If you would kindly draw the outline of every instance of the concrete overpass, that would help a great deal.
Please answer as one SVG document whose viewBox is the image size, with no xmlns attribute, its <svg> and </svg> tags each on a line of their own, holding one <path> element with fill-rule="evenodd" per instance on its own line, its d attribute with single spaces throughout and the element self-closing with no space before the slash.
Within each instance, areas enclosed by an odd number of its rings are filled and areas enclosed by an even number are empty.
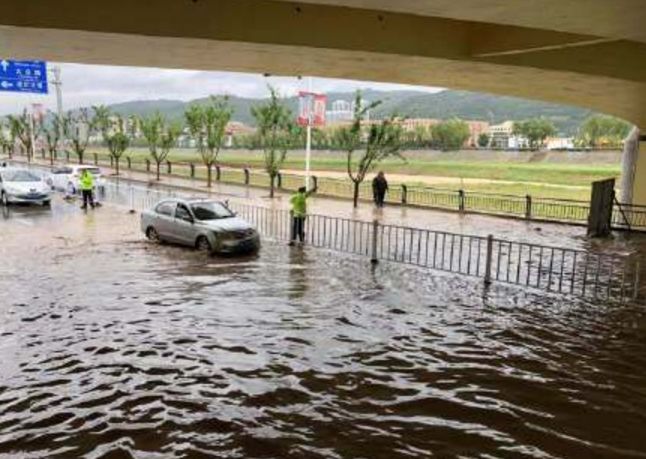
<svg viewBox="0 0 646 459">
<path fill-rule="evenodd" d="M 3 0 L 0 18 L 0 54 L 16 58 L 38 58 L 68 62 L 159 67 L 230 70 L 292 75 L 299 74 L 440 86 L 496 93 L 582 106 L 619 116 L 646 130 L 646 9 L 642 0 L 544 0 L 540 1 L 484 0 L 303 0 L 298 3 L 276 0 Z M 628 157 L 625 178 L 635 177 L 634 186 L 627 180 L 634 202 L 646 205 L 646 140 L 642 137 Z"/>
</svg>

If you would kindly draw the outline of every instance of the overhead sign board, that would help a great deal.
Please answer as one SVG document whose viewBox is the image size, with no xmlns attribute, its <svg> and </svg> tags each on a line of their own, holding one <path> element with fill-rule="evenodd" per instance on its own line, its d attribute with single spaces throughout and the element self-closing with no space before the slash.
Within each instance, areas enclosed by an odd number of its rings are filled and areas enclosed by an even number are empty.
<svg viewBox="0 0 646 459">
<path fill-rule="evenodd" d="M 302 91 L 299 94 L 299 107 L 298 124 L 305 126 L 309 125 L 318 127 L 325 125 L 325 119 L 327 98 L 326 95 Z"/>
<path fill-rule="evenodd" d="M 20 61 L 0 59 L 0 91 L 33 93 L 44 94 L 48 94 L 47 70 L 45 61 Z"/>
</svg>

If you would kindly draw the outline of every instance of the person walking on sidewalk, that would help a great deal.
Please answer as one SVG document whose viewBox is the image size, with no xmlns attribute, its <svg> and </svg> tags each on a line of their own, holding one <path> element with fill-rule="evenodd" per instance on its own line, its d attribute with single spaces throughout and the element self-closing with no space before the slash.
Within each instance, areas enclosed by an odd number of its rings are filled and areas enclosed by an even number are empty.
<svg viewBox="0 0 646 459">
<path fill-rule="evenodd" d="M 80 176 L 79 182 L 79 186 L 82 193 L 83 202 L 82 209 L 87 209 L 88 201 L 93 209 L 95 205 L 93 198 L 94 179 L 91 173 L 87 169 L 83 169 Z"/>
<path fill-rule="evenodd" d="M 383 171 L 379 171 L 377 175 L 373 180 L 372 184 L 373 192 L 373 196 L 375 204 L 378 208 L 384 207 L 385 199 L 386 192 L 388 191 L 388 183 L 386 179 Z"/>
<path fill-rule="evenodd" d="M 306 187 L 300 187 L 296 193 L 290 198 L 292 222 L 291 240 L 289 245 L 294 245 L 297 239 L 303 244 L 305 236 L 304 228 L 307 215 L 307 198 L 317 190 L 314 189 L 307 192 Z"/>
</svg>

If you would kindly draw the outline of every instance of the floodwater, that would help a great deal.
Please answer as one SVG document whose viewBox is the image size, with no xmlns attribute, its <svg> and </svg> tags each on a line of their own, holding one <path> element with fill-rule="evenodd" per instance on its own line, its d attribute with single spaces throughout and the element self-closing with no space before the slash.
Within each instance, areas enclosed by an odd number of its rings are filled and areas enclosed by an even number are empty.
<svg viewBox="0 0 646 459">
<path fill-rule="evenodd" d="M 243 258 L 208 257 L 184 248 L 147 243 L 139 234 L 136 217 L 110 205 L 83 214 L 76 205 L 56 200 L 52 209 L 13 208 L 0 216 L 0 458 L 351 458 L 504 457 L 567 458 L 646 457 L 646 319 L 643 306 L 589 303 L 582 300 L 496 286 L 488 291 L 476 280 L 388 263 L 373 268 L 363 259 L 316 250 L 266 243 L 259 255 Z"/>
</svg>

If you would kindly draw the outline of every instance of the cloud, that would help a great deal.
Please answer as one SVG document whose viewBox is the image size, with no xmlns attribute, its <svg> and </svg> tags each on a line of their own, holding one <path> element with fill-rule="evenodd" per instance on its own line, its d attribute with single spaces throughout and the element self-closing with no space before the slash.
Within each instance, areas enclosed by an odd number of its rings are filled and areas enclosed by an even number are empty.
<svg viewBox="0 0 646 459">
<path fill-rule="evenodd" d="M 143 99 L 149 100 L 164 99 L 189 100 L 215 94 L 228 94 L 246 97 L 263 97 L 268 95 L 267 87 L 268 83 L 276 87 L 281 94 L 289 95 L 306 88 L 306 81 L 288 77 L 266 77 L 256 74 L 210 71 L 179 70 L 151 68 L 89 65 L 60 63 L 49 63 L 49 67 L 56 66 L 61 67 L 61 76 L 63 83 L 63 104 L 65 110 L 95 104 L 108 104 Z M 414 86 L 322 78 L 313 78 L 313 89 L 318 92 L 347 91 L 363 88 L 390 90 L 407 89 L 414 89 L 427 92 L 438 92 L 441 88 Z M 50 110 L 56 110 L 56 95 L 52 86 L 48 95 L 0 93 L 0 115 L 19 112 L 31 103 L 40 103 Z"/>
</svg>

